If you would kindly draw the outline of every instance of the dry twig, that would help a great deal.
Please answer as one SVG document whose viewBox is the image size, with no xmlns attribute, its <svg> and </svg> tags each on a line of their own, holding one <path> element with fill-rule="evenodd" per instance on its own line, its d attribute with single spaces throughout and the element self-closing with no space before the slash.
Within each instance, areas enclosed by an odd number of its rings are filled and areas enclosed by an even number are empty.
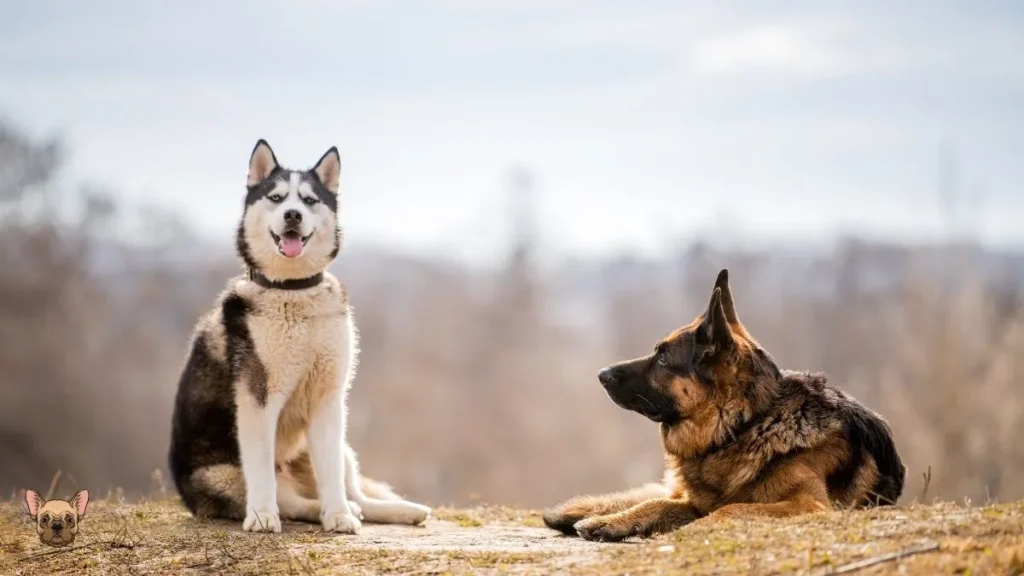
<svg viewBox="0 0 1024 576">
<path fill-rule="evenodd" d="M 939 544 L 936 542 L 930 542 L 918 546 L 907 548 L 903 550 L 891 553 L 869 558 L 841 566 L 825 574 L 832 575 L 845 574 L 850 573 L 885 562 L 891 561 L 918 554 L 935 551 L 939 550 Z"/>
<path fill-rule="evenodd" d="M 45 500 L 47 501 L 51 500 L 56 489 L 62 474 L 62 470 L 58 470 L 53 477 L 49 486 L 49 488 L 45 496 Z"/>
</svg>

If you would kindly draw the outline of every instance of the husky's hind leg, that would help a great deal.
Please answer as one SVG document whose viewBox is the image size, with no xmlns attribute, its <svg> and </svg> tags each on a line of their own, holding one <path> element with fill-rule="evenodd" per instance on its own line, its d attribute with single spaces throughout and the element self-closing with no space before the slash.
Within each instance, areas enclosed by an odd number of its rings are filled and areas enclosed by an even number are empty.
<svg viewBox="0 0 1024 576">
<path fill-rule="evenodd" d="M 320 510 L 319 500 L 307 498 L 300 494 L 294 483 L 289 478 L 278 476 L 277 501 L 281 517 L 293 521 L 301 521 L 314 523 L 319 522 Z"/>
<path fill-rule="evenodd" d="M 346 473 L 346 489 L 350 498 L 360 506 L 364 519 L 368 522 L 390 524 L 408 524 L 415 525 L 420 524 L 428 518 L 431 512 L 429 507 L 402 499 L 388 487 L 380 482 L 370 481 L 366 483 L 366 488 L 378 497 L 370 497 L 363 489 L 363 482 L 358 469 L 358 464 L 354 450 L 350 447 L 346 447 L 345 453 Z"/>
<path fill-rule="evenodd" d="M 182 499 L 190 511 L 198 517 L 237 520 L 245 518 L 245 485 L 241 467 L 229 463 L 202 467 L 194 471 L 182 485 L 180 489 Z"/>
</svg>

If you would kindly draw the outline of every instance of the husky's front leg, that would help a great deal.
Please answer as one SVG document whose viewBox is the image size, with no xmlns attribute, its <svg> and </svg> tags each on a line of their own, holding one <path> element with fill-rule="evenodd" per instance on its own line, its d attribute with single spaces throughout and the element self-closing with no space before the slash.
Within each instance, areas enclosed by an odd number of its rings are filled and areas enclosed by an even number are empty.
<svg viewBox="0 0 1024 576">
<path fill-rule="evenodd" d="M 321 505 L 321 520 L 324 530 L 355 535 L 361 526 L 361 522 L 353 513 L 345 491 L 345 446 L 346 416 L 344 390 L 340 385 L 328 394 L 313 416 L 308 435 L 309 447 L 313 463 Z"/>
<path fill-rule="evenodd" d="M 243 530 L 258 532 L 281 532 L 281 524 L 276 496 L 275 451 L 275 441 L 278 418 L 284 404 L 284 398 L 275 395 L 266 398 L 266 402 L 261 406 L 245 387 L 240 385 L 237 394 L 237 427 L 241 461 L 246 488 L 246 516 L 243 523 Z"/>
</svg>

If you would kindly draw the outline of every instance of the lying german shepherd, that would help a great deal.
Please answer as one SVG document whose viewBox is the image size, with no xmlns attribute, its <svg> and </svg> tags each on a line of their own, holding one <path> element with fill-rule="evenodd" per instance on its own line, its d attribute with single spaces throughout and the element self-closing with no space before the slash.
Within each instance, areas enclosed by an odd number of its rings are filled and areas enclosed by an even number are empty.
<svg viewBox="0 0 1024 576">
<path fill-rule="evenodd" d="M 703 517 L 753 516 L 784 517 L 837 507 L 860 507 L 895 504 L 902 492 L 906 473 L 885 420 L 842 391 L 827 385 L 825 375 L 781 370 L 739 322 L 728 283 L 728 270 L 720 271 L 706 312 L 656 345 L 652 355 L 611 365 L 599 372 L 599 380 L 614 403 L 659 423 L 667 467 L 663 483 L 611 495 L 577 497 L 545 513 L 544 522 L 551 528 L 590 540 L 614 541 L 672 531 Z"/>
</svg>

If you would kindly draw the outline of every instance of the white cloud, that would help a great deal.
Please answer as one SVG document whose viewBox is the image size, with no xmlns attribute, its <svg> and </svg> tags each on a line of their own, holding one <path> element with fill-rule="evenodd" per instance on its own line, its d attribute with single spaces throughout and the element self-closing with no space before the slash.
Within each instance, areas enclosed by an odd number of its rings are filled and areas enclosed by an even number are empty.
<svg viewBox="0 0 1024 576">
<path fill-rule="evenodd" d="M 764 24 L 751 27 L 737 32 L 728 32 L 711 38 L 698 44 L 692 53 L 691 63 L 697 71 L 707 73 L 739 73 L 755 71 L 806 76 L 834 76 L 848 73 L 856 69 L 854 57 L 831 43 L 825 32 L 835 30 L 832 26 L 822 25 Z"/>
</svg>

